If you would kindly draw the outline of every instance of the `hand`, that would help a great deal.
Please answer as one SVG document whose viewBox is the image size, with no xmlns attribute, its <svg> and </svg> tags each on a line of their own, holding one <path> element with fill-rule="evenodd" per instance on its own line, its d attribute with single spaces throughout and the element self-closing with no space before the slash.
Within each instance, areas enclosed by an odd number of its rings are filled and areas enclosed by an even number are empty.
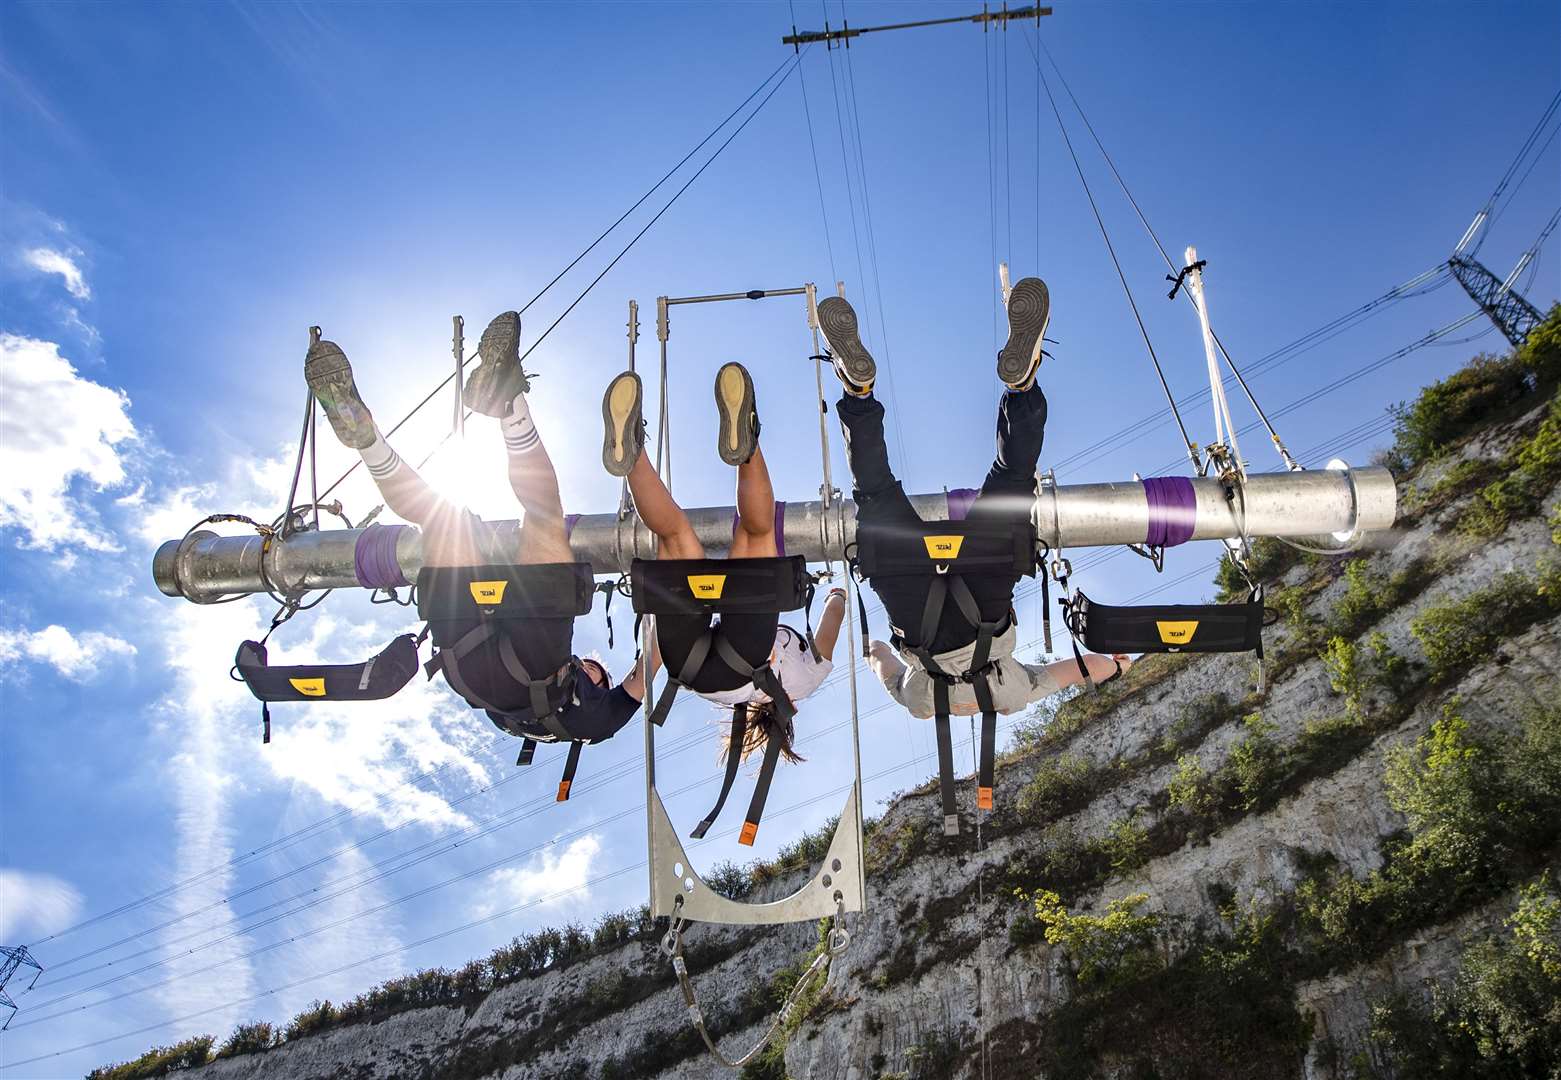
<svg viewBox="0 0 1561 1080">
<path fill-rule="evenodd" d="M 840 587 L 833 587 L 830 590 L 826 599 L 826 603 L 838 596 L 843 603 L 847 602 L 848 596 L 846 590 Z"/>
<path fill-rule="evenodd" d="M 1123 672 L 1127 671 L 1135 661 L 1128 654 L 1122 653 L 1112 654 L 1113 660 L 1117 663 Z"/>
</svg>

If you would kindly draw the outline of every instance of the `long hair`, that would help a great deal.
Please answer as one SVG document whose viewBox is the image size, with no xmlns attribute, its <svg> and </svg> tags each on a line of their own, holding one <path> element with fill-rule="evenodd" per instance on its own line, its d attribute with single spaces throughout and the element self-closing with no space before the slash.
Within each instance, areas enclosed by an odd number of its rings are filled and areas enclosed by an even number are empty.
<svg viewBox="0 0 1561 1080">
<path fill-rule="evenodd" d="M 742 744 L 738 749 L 740 760 L 745 761 L 754 754 L 763 751 L 772 737 L 780 740 L 779 754 L 788 762 L 796 763 L 806 760 L 793 750 L 794 722 L 781 723 L 776 717 L 773 704 L 751 704 L 747 705 L 747 726 Z M 729 721 L 722 739 L 723 761 L 732 751 L 731 726 Z"/>
</svg>

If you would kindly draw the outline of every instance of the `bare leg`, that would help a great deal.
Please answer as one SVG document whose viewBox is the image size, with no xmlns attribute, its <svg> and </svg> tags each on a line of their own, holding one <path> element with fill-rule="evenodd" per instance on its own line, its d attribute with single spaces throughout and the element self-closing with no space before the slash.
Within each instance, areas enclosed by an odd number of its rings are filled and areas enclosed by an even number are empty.
<svg viewBox="0 0 1561 1080">
<path fill-rule="evenodd" d="M 705 552 L 684 512 L 677 504 L 650 463 L 648 456 L 642 450 L 628 476 L 628 482 L 639 517 L 660 541 L 658 557 L 681 559 L 704 558 Z"/>
<path fill-rule="evenodd" d="M 737 468 L 737 501 L 739 521 L 731 546 L 731 557 L 738 558 L 773 557 L 779 553 L 775 532 L 775 502 L 772 484 L 761 449 L 756 447 L 750 459 Z"/>
<path fill-rule="evenodd" d="M 575 561 L 568 542 L 556 471 L 532 421 L 524 394 L 515 397 L 511 412 L 501 420 L 507 454 L 509 483 L 524 512 L 519 541 L 518 562 L 526 565 Z"/>
</svg>

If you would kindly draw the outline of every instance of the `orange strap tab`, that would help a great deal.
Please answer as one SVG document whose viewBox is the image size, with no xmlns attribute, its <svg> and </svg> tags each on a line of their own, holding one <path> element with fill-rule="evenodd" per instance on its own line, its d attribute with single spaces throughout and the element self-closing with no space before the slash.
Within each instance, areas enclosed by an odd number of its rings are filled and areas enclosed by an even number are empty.
<svg viewBox="0 0 1561 1080">
<path fill-rule="evenodd" d="M 758 825 L 752 822 L 745 822 L 742 827 L 739 838 L 739 844 L 747 846 L 752 846 L 756 837 Z"/>
<path fill-rule="evenodd" d="M 977 805 L 979 809 L 986 810 L 991 810 L 993 807 L 993 789 L 990 787 L 978 787 Z"/>
<path fill-rule="evenodd" d="M 557 802 L 563 802 L 568 800 L 572 780 L 565 780 L 560 782 L 556 799 Z"/>
</svg>

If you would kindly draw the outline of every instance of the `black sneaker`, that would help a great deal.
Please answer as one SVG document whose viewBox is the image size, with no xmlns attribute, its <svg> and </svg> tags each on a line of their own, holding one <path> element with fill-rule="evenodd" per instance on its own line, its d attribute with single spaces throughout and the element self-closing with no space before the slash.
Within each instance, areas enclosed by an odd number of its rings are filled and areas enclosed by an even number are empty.
<svg viewBox="0 0 1561 1080">
<path fill-rule="evenodd" d="M 718 454 L 727 465 L 739 466 L 749 461 L 757 448 L 760 425 L 756 409 L 754 386 L 750 375 L 741 364 L 734 362 L 723 365 L 717 374 L 714 389 L 720 420 L 718 442 Z"/>
<path fill-rule="evenodd" d="M 306 356 L 304 375 L 307 384 L 322 407 L 340 441 L 348 447 L 362 449 L 374 444 L 376 434 L 373 417 L 356 388 L 350 363 L 339 345 L 327 340 L 322 340 L 311 345 Z"/>
<path fill-rule="evenodd" d="M 871 393 L 876 377 L 876 364 L 860 339 L 857 318 L 851 305 L 842 297 L 829 297 L 818 303 L 817 308 L 820 327 L 829 349 L 835 372 L 849 394 L 861 397 Z"/>
<path fill-rule="evenodd" d="M 620 477 L 627 476 L 643 451 L 644 443 L 644 422 L 642 418 L 642 383 L 635 372 L 624 372 L 617 376 L 609 385 L 603 399 L 603 412 L 605 431 L 603 449 L 603 463 L 608 473 Z"/>
<path fill-rule="evenodd" d="M 483 332 L 478 345 L 479 364 L 467 380 L 463 393 L 466 406 L 476 412 L 495 417 L 507 415 L 516 396 L 529 390 L 530 382 L 519 361 L 520 319 L 518 312 L 508 311 L 497 315 Z"/>
<path fill-rule="evenodd" d="M 1000 380 L 1013 390 L 1026 390 L 1032 385 L 1042 357 L 1042 340 L 1049 321 L 1049 294 L 1045 283 L 1039 278 L 1029 277 L 1021 280 L 1012 287 L 1008 298 L 1007 311 L 1010 328 L 1008 341 L 998 355 L 997 370 Z"/>
</svg>

